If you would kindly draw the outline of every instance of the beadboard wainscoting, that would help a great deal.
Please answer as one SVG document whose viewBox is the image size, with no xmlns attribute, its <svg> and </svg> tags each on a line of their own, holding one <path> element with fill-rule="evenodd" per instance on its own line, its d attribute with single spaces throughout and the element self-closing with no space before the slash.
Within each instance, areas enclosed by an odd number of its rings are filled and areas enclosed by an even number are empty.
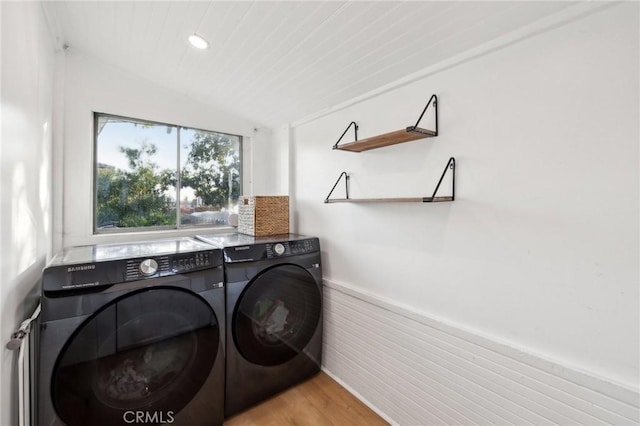
<svg viewBox="0 0 640 426">
<path fill-rule="evenodd" d="M 324 301 L 325 311 L 324 370 L 389 422 L 405 425 L 450 424 L 541 424 L 629 425 L 639 423 L 639 393 L 635 390 L 571 368 L 403 307 L 379 297 L 347 285 L 325 280 Z"/>
</svg>

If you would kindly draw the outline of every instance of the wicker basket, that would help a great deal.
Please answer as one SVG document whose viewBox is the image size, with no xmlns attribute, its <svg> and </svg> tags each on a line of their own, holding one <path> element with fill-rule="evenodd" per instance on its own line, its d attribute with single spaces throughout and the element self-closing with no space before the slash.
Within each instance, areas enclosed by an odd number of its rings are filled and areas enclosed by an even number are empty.
<svg viewBox="0 0 640 426">
<path fill-rule="evenodd" d="M 289 233 L 289 196 L 242 196 L 240 199 L 238 223 L 238 232 L 244 234 L 256 236 L 263 236 Z"/>
</svg>

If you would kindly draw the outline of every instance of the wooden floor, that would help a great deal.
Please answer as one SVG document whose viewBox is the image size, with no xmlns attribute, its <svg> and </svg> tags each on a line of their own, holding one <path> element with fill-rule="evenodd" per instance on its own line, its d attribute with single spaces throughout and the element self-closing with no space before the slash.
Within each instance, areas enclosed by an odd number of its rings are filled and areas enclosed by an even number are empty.
<svg viewBox="0 0 640 426">
<path fill-rule="evenodd" d="M 364 425 L 371 426 L 388 424 L 384 420 L 323 372 L 321 372 L 309 380 L 227 420 L 224 426 L 273 425 L 283 426 L 290 425 Z"/>
</svg>

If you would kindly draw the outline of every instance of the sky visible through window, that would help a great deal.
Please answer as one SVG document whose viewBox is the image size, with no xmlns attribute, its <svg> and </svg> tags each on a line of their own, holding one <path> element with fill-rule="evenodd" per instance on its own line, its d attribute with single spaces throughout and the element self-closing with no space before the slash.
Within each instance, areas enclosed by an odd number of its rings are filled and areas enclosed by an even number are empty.
<svg viewBox="0 0 640 426">
<path fill-rule="evenodd" d="M 138 147 L 142 142 L 146 140 L 156 145 L 158 150 L 152 161 L 157 163 L 159 168 L 163 169 L 167 168 L 172 169 L 176 169 L 176 129 L 172 128 L 170 133 L 166 133 L 167 126 L 155 126 L 147 128 L 136 126 L 130 122 L 119 122 L 109 121 L 100 132 L 97 156 L 99 162 L 110 165 L 123 170 L 131 171 L 126 157 L 118 148 L 122 146 L 131 147 Z"/>
<path fill-rule="evenodd" d="M 99 162 L 122 170 L 131 171 L 127 158 L 120 150 L 121 146 L 137 148 L 145 141 L 152 143 L 157 147 L 157 151 L 153 158 L 159 169 L 169 169 L 176 170 L 177 159 L 176 144 L 176 137 L 177 127 L 171 126 L 155 125 L 151 127 L 136 126 L 133 122 L 122 122 L 110 121 L 104 127 L 99 136 L 100 140 L 97 149 L 97 157 Z M 196 132 L 194 129 L 180 128 L 181 147 L 180 154 L 181 158 L 180 167 L 185 168 L 192 141 Z M 195 200 L 194 188 L 184 186 L 181 190 L 181 199 Z M 175 201 L 176 193 L 175 188 L 169 188 L 165 193 Z"/>
</svg>

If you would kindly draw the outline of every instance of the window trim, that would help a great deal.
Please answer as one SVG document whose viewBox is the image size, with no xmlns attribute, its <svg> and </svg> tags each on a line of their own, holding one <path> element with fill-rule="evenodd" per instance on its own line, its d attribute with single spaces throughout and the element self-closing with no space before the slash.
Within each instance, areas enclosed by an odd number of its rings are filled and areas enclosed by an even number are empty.
<svg viewBox="0 0 640 426">
<path fill-rule="evenodd" d="M 193 130 L 203 132 L 223 134 L 238 137 L 239 141 L 239 155 L 240 167 L 239 192 L 243 195 L 244 179 L 244 138 L 242 135 L 219 131 L 209 130 L 197 127 L 193 127 L 145 119 L 141 119 L 96 111 L 92 111 L 93 118 L 92 147 L 93 151 L 92 162 L 92 235 L 96 236 L 103 235 L 120 235 L 130 233 L 145 233 L 174 231 L 187 231 L 190 229 L 203 229 L 220 230 L 229 229 L 231 225 L 215 226 L 208 224 L 182 226 L 179 222 L 180 211 L 178 197 L 176 200 L 176 226 L 164 225 L 148 227 L 108 228 L 98 229 L 97 224 L 97 195 L 97 182 L 98 176 L 97 163 L 98 121 L 99 117 L 113 118 L 152 125 L 156 125 Z M 180 160 L 180 139 L 176 143 L 176 148 L 178 152 L 177 161 L 179 166 Z M 178 172 L 177 181 L 177 185 L 181 185 L 180 174 Z M 175 191 L 179 196 L 179 188 Z"/>
</svg>

